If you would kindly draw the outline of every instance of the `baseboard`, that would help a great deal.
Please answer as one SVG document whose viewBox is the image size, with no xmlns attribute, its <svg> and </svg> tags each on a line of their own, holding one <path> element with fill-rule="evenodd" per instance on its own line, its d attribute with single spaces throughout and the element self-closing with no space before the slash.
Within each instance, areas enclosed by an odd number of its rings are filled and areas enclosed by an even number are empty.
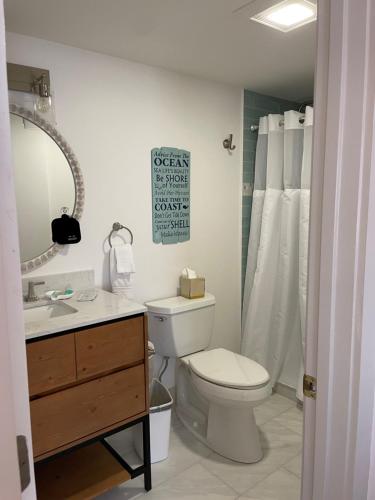
<svg viewBox="0 0 375 500">
<path fill-rule="evenodd" d="M 296 394 L 296 389 L 294 388 L 279 382 L 277 382 L 274 387 L 273 392 L 281 395 L 297 403 L 302 403 L 297 399 Z"/>
</svg>

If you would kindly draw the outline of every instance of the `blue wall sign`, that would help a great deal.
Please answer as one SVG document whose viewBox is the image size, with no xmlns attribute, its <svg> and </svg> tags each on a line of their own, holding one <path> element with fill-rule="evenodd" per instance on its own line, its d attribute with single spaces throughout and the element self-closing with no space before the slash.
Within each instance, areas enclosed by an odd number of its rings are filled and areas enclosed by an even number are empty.
<svg viewBox="0 0 375 500">
<path fill-rule="evenodd" d="M 151 152 L 152 186 L 152 194 L 153 242 L 156 243 L 168 244 L 186 241 L 190 240 L 190 152 L 174 148 L 163 147 L 161 148 L 154 148 Z"/>
</svg>

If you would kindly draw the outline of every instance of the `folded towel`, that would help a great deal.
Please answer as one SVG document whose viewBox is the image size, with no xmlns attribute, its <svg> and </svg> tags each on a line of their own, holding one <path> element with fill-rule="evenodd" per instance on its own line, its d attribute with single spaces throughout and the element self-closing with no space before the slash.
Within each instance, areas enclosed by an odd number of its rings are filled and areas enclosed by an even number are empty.
<svg viewBox="0 0 375 500">
<path fill-rule="evenodd" d="M 110 271 L 110 278 L 112 290 L 113 294 L 122 295 L 130 299 L 134 299 L 134 292 L 135 274 L 134 261 L 133 265 L 134 272 L 118 272 L 117 269 L 118 262 L 116 257 L 116 249 L 121 247 L 115 247 L 111 248 L 109 257 Z"/>
<path fill-rule="evenodd" d="M 134 299 L 134 273 L 125 273 L 123 278 L 117 278 L 112 281 L 112 293 L 123 296 L 130 300 Z"/>
<path fill-rule="evenodd" d="M 114 251 L 116 259 L 116 268 L 118 273 L 135 273 L 135 267 L 133 254 L 132 245 L 127 243 L 120 246 L 114 247 Z"/>
</svg>

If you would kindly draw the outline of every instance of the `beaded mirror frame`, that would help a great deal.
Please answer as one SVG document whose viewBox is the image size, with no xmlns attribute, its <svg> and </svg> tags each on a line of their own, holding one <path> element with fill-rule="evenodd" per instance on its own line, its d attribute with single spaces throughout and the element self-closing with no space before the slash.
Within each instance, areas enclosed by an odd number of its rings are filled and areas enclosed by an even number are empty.
<svg viewBox="0 0 375 500">
<path fill-rule="evenodd" d="M 48 122 L 39 115 L 23 107 L 11 104 L 9 108 L 10 112 L 27 120 L 37 126 L 47 134 L 57 145 L 65 156 L 72 173 L 75 189 L 75 203 L 72 215 L 75 219 L 79 220 L 82 215 L 84 203 L 84 185 L 82 173 L 77 159 L 75 155 L 67 142 L 59 132 Z M 31 271 L 46 263 L 56 255 L 63 246 L 53 242 L 49 248 L 39 255 L 27 261 L 21 262 L 21 271 L 23 274 Z"/>
</svg>

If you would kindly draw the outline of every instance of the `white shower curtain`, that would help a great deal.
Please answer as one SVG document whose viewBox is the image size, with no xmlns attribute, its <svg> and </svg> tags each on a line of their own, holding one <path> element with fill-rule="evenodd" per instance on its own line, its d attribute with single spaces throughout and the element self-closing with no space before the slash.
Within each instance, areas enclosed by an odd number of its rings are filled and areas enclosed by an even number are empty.
<svg viewBox="0 0 375 500">
<path fill-rule="evenodd" d="M 262 364 L 269 371 L 272 385 L 276 384 L 281 372 L 290 343 L 298 343 L 301 349 L 304 344 L 307 274 L 307 261 L 312 129 L 312 108 L 306 107 L 305 123 L 299 123 L 303 114 L 290 110 L 283 115 L 271 115 L 260 119 L 255 166 L 255 177 L 246 275 L 243 302 L 243 322 L 242 353 Z M 298 396 L 303 399 L 299 389 L 297 389 Z M 303 374 L 303 358 L 300 368 Z"/>
</svg>

